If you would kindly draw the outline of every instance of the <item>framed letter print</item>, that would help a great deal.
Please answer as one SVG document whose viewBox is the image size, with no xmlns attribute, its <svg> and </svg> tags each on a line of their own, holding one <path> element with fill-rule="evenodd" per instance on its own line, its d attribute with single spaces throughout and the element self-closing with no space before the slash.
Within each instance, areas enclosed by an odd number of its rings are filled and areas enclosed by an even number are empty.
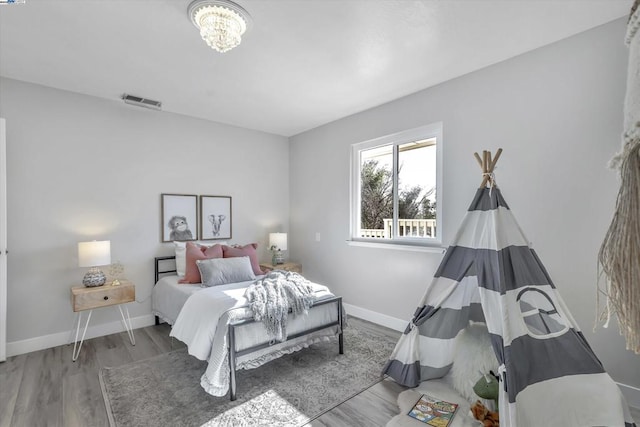
<svg viewBox="0 0 640 427">
<path fill-rule="evenodd" d="M 183 241 L 196 240 L 198 235 L 197 209 L 198 195 L 161 194 L 161 241 L 165 242 L 174 241 Z"/>
<path fill-rule="evenodd" d="M 200 195 L 200 236 L 201 240 L 230 239 L 232 236 L 232 211 L 231 204 L 232 198 L 229 196 L 204 196 Z"/>
</svg>

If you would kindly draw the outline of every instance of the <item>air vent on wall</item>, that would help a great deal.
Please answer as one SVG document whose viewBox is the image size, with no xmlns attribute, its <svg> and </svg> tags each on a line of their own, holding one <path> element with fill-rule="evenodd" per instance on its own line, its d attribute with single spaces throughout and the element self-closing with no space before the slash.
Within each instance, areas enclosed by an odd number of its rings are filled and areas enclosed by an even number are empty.
<svg viewBox="0 0 640 427">
<path fill-rule="evenodd" d="M 125 103 L 138 106 L 156 110 L 161 110 L 162 102 L 144 98 L 143 98 L 127 94 L 123 94 L 122 97 Z"/>
</svg>

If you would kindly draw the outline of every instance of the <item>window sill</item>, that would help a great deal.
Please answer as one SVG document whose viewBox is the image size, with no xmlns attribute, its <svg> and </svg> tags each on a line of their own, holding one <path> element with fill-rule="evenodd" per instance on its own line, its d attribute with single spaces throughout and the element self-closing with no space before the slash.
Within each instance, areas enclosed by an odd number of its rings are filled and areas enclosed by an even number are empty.
<svg viewBox="0 0 640 427">
<path fill-rule="evenodd" d="M 346 243 L 350 246 L 374 248 L 397 250 L 410 251 L 434 253 L 444 253 L 446 250 L 446 248 L 441 246 L 432 246 L 414 245 L 399 243 L 395 243 L 390 242 L 386 243 L 371 241 L 353 240 L 347 240 Z"/>
</svg>

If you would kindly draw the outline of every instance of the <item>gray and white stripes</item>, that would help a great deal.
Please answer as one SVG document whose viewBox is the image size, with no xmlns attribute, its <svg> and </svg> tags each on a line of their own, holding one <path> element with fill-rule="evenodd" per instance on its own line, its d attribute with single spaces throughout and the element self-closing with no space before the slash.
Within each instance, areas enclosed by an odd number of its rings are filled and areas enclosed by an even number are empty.
<svg viewBox="0 0 640 427">
<path fill-rule="evenodd" d="M 634 426 L 620 391 L 591 349 L 551 280 L 549 275 L 523 233 L 498 188 L 478 190 L 456 235 L 404 334 L 400 339 L 383 372 L 402 384 L 413 387 L 425 380 L 443 377 L 452 365 L 455 337 L 472 320 L 486 322 L 495 353 L 501 366 L 500 418 L 502 426 Z"/>
</svg>

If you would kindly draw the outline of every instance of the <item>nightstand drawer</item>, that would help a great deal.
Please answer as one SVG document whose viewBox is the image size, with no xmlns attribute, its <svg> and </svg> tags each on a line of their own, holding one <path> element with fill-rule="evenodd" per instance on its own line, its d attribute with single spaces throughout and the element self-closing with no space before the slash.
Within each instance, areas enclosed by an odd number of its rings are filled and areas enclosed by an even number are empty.
<svg viewBox="0 0 640 427">
<path fill-rule="evenodd" d="M 72 301 L 73 311 L 75 312 L 131 302 L 135 300 L 135 286 L 130 283 L 123 283 L 120 285 L 108 285 L 96 287 L 76 287 L 72 288 Z"/>
</svg>

